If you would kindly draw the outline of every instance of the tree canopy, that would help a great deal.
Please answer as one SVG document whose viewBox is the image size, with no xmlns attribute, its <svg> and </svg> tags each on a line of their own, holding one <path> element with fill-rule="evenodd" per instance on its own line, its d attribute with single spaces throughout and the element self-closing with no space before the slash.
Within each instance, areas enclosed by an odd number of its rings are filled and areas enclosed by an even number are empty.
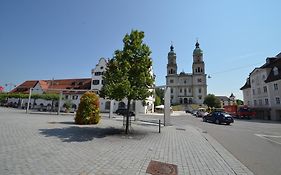
<svg viewBox="0 0 281 175">
<path fill-rule="evenodd" d="M 101 96 L 106 97 L 110 99 L 114 99 L 118 101 L 122 100 L 126 98 L 128 99 L 127 109 L 128 109 L 127 115 L 126 130 L 126 134 L 128 131 L 128 117 L 130 104 L 131 100 L 144 100 L 152 94 L 149 88 L 153 86 L 154 81 L 154 77 L 151 72 L 152 66 L 152 61 L 150 57 L 151 51 L 147 45 L 143 43 L 144 35 L 144 31 L 132 30 L 130 34 L 126 34 L 123 40 L 124 45 L 122 50 L 116 50 L 113 58 L 108 61 L 106 71 L 103 76 L 104 84 L 101 91 Z"/>
<path fill-rule="evenodd" d="M 220 108 L 221 107 L 221 103 L 219 99 L 217 97 L 216 98 L 214 94 L 208 94 L 205 98 L 203 103 L 209 107 L 214 108 L 212 107 L 216 108 Z"/>
</svg>

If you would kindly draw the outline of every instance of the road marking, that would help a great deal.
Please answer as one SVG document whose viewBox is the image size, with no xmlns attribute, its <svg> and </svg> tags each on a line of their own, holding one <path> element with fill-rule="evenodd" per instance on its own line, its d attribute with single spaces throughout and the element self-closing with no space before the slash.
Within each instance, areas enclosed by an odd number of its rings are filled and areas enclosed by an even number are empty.
<svg viewBox="0 0 281 175">
<path fill-rule="evenodd" d="M 275 143 L 281 145 L 281 142 L 278 142 L 274 140 L 273 140 L 269 138 L 281 138 L 281 136 L 271 135 L 258 134 L 254 134 L 257 136 L 270 141 Z"/>
</svg>

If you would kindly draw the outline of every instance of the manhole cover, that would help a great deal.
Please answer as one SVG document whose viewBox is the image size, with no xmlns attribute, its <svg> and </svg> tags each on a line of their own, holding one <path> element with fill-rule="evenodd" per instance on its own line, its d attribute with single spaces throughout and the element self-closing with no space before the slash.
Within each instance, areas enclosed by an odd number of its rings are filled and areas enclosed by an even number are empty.
<svg viewBox="0 0 281 175">
<path fill-rule="evenodd" d="M 170 164 L 156 161 L 151 160 L 151 162 L 150 162 L 146 171 L 146 173 L 149 173 L 153 175 L 177 175 L 177 165 Z"/>
<path fill-rule="evenodd" d="M 183 128 L 176 128 L 176 130 L 185 131 L 187 130 Z"/>
</svg>

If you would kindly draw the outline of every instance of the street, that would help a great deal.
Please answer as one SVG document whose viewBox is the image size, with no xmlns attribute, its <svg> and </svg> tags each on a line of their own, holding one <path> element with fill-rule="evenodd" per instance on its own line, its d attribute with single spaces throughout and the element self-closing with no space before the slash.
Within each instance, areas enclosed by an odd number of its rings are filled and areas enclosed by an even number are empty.
<svg viewBox="0 0 281 175">
<path fill-rule="evenodd" d="M 202 122 L 202 118 L 197 118 L 189 114 L 184 115 L 172 117 L 172 121 L 174 125 L 182 126 L 186 124 L 192 125 L 197 127 L 205 131 L 213 137 L 246 166 L 255 174 L 260 175 L 281 175 L 280 157 L 281 158 L 281 122 L 273 122 L 257 120 L 235 120 L 235 122 L 229 126 L 230 125 L 217 125 L 212 123 L 208 123 Z"/>
</svg>

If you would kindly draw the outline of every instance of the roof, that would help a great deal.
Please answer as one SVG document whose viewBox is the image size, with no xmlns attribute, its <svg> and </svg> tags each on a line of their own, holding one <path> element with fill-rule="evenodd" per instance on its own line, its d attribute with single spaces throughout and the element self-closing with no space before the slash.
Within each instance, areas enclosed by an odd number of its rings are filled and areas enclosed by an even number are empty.
<svg viewBox="0 0 281 175">
<path fill-rule="evenodd" d="M 250 81 L 246 81 L 246 83 L 239 89 L 242 90 L 246 89 L 251 88 L 251 86 Z"/>
<path fill-rule="evenodd" d="M 34 87 L 37 83 L 39 81 L 35 80 L 30 80 L 32 81 L 26 81 L 15 88 L 11 91 L 9 92 L 12 93 L 29 93 L 29 89 Z"/>
<path fill-rule="evenodd" d="M 281 57 L 277 59 L 271 64 L 271 70 L 269 74 L 269 75 L 265 81 L 266 83 L 275 81 L 280 80 L 281 80 Z M 276 75 L 274 75 L 274 69 L 275 67 L 278 68 L 278 74 Z"/>
<path fill-rule="evenodd" d="M 222 101 L 228 101 L 230 99 L 226 96 L 215 96 Z"/>
<path fill-rule="evenodd" d="M 43 91 L 46 91 L 52 89 L 75 89 L 79 90 L 86 89 L 91 89 L 91 78 L 83 78 L 81 79 L 69 79 L 51 80 L 36 80 L 26 81 L 11 91 L 11 93 L 29 93 L 29 89 L 35 87 L 38 82 Z M 58 91 L 54 91 L 52 92 L 56 92 Z"/>
</svg>

